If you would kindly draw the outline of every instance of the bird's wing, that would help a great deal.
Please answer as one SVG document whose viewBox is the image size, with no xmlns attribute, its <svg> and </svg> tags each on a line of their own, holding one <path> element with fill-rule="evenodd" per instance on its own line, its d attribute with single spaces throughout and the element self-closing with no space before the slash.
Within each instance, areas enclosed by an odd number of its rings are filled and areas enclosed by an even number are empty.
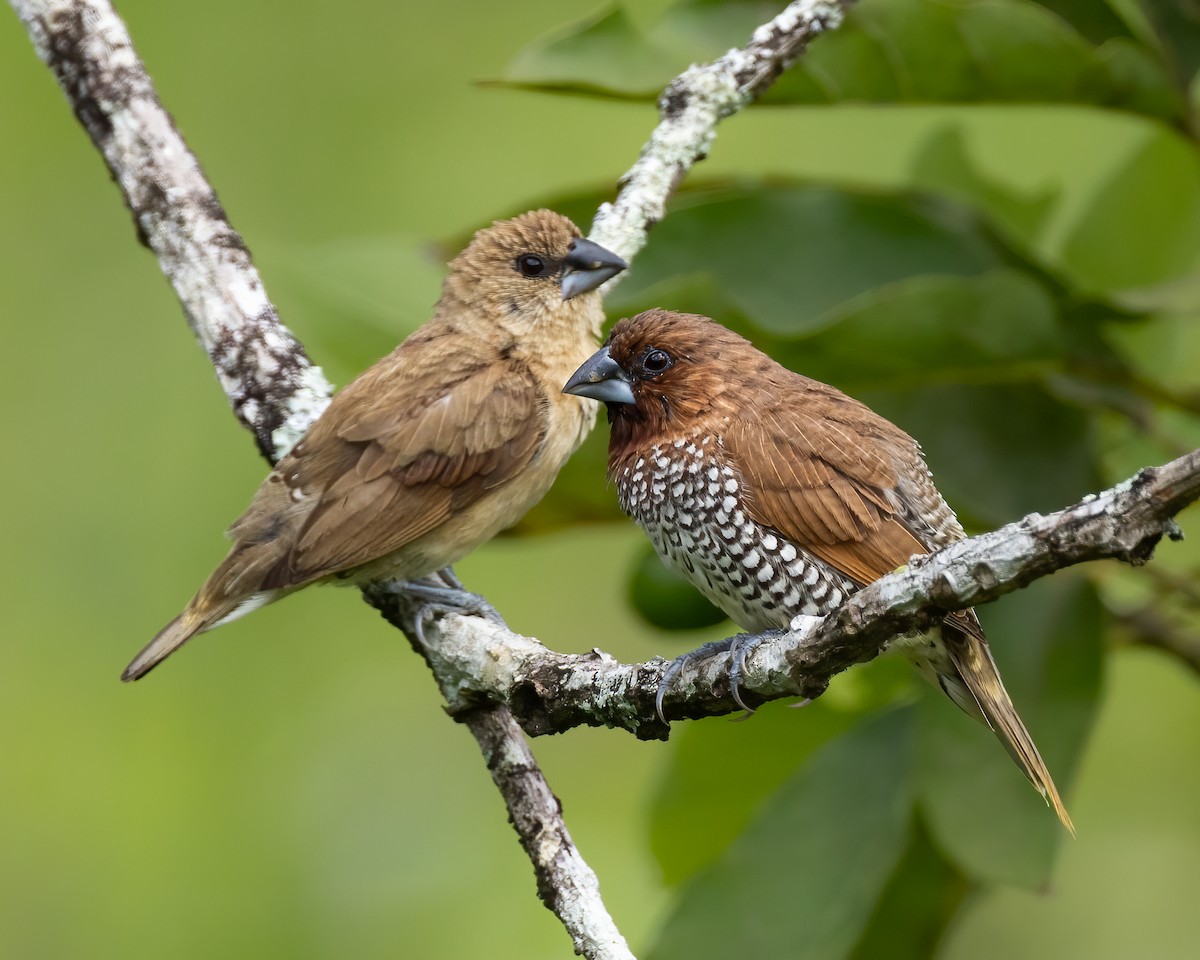
<svg viewBox="0 0 1200 960">
<path fill-rule="evenodd" d="M 897 457 L 919 456 L 915 442 L 900 430 L 846 397 L 831 411 L 824 402 L 815 408 L 782 406 L 760 410 L 756 417 L 732 421 L 723 440 L 743 476 L 745 508 L 757 522 L 774 528 L 796 544 L 860 584 L 870 583 L 906 563 L 912 555 L 929 551 L 903 521 L 897 496 Z"/>
<path fill-rule="evenodd" d="M 389 364 L 384 374 L 359 378 L 317 424 L 296 453 L 277 469 L 291 488 L 319 498 L 302 522 L 287 558 L 265 586 L 284 586 L 318 579 L 384 557 L 430 532 L 495 488 L 514 478 L 531 462 L 545 437 L 546 427 L 539 390 L 530 372 L 495 355 L 472 355 L 465 351 L 444 351 L 435 364 Z"/>
</svg>

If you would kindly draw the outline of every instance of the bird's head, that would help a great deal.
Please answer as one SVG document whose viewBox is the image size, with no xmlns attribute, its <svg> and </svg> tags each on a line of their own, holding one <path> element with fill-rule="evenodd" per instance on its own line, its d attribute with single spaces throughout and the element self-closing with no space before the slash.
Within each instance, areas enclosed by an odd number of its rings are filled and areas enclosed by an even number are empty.
<svg viewBox="0 0 1200 960">
<path fill-rule="evenodd" d="M 610 251 L 582 237 L 574 223 L 562 215 L 545 209 L 533 211 L 479 231 L 464 251 L 452 261 L 444 292 L 460 303 L 471 304 L 497 320 L 515 336 L 524 339 L 548 322 L 586 322 L 591 337 L 597 336 L 603 319 L 597 287 L 627 267 L 625 262 Z"/>
<path fill-rule="evenodd" d="M 706 317 L 654 309 L 617 322 L 604 346 L 579 368 L 564 386 L 564 392 L 606 402 L 612 430 L 612 451 L 615 458 L 620 451 L 675 438 L 703 427 L 710 417 L 721 416 L 727 392 L 733 385 L 732 374 L 745 375 L 737 358 L 762 356 L 743 338 Z"/>
</svg>

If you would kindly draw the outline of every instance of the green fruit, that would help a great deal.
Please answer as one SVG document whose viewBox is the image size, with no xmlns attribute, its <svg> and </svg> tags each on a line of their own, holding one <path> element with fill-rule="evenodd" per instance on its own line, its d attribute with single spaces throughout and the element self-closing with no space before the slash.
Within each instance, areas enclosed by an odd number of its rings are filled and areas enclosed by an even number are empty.
<svg viewBox="0 0 1200 960">
<path fill-rule="evenodd" d="M 667 630 L 691 630 L 712 626 L 726 619 L 724 614 L 683 578 L 663 565 L 651 548 L 647 545 L 633 565 L 629 579 L 628 594 L 630 602 L 637 613 L 653 626 Z"/>
</svg>

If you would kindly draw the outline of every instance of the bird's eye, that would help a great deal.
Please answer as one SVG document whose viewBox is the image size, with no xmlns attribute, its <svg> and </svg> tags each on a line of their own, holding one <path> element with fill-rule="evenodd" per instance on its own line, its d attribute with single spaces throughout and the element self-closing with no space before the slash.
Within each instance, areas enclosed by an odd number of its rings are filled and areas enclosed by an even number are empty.
<svg viewBox="0 0 1200 960">
<path fill-rule="evenodd" d="M 650 348 L 646 352 L 643 358 L 642 363 L 643 368 L 647 373 L 654 374 L 662 373 L 672 365 L 673 361 L 672 357 L 665 351 L 657 348 Z"/>
<path fill-rule="evenodd" d="M 531 278 L 544 276 L 550 271 L 546 260 L 539 256 L 532 254 L 522 254 L 516 258 L 515 265 L 517 269 L 524 277 Z"/>
</svg>

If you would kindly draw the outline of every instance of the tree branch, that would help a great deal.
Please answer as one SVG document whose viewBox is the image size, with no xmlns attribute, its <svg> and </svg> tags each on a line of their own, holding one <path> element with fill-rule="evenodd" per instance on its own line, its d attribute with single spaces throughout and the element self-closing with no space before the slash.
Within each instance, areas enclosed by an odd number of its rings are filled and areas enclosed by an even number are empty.
<svg viewBox="0 0 1200 960">
<path fill-rule="evenodd" d="M 597 876 L 581 856 L 567 831 L 558 799 L 550 789 L 514 716 L 504 706 L 490 705 L 460 716 L 477 740 L 494 783 L 506 801 L 510 820 L 534 868 L 539 899 L 559 918 L 571 936 L 577 955 L 615 960 L 633 960 L 633 956 L 618 928 L 603 906 Z"/>
<path fill-rule="evenodd" d="M 948 612 L 988 602 L 1067 566 L 1112 557 L 1138 566 L 1147 561 L 1161 537 L 1183 538 L 1173 516 L 1200 497 L 1200 453 L 1199 449 L 1160 467 L 1146 468 L 1126 482 L 1046 517 L 1036 514 L 992 532 L 955 543 L 865 587 L 817 625 L 801 633 L 767 633 L 746 660 L 739 682 L 743 699 L 763 701 L 789 696 L 818 697 L 834 674 L 877 656 L 894 636 L 936 624 Z M 535 639 L 518 636 L 491 622 L 453 615 L 425 626 L 426 655 L 452 711 L 470 711 L 485 701 L 504 701 L 529 735 L 560 733 L 579 725 L 617 727 L 643 738 L 666 738 L 668 731 L 657 717 L 654 698 L 669 665 L 662 660 L 625 665 L 598 651 L 579 656 L 549 651 Z M 739 709 L 730 696 L 728 659 L 725 655 L 692 661 L 672 678 L 664 698 L 665 713 L 678 719 L 731 713 Z M 415 610 L 369 592 L 368 601 L 385 608 L 385 615 L 411 633 Z"/>
<path fill-rule="evenodd" d="M 1130 646 L 1141 646 L 1157 650 L 1171 657 L 1200 676 L 1200 635 L 1186 630 L 1156 608 L 1154 603 L 1129 611 L 1120 611 L 1113 614 L 1116 621 L 1124 630 L 1123 642 Z"/>
<path fill-rule="evenodd" d="M 104 158 L 134 218 L 139 239 L 153 251 L 182 304 L 191 329 L 209 357 L 237 418 L 255 437 L 264 456 L 276 460 L 298 440 L 327 405 L 332 389 L 319 368 L 312 365 L 299 341 L 280 322 L 240 235 L 232 226 L 218 198 L 157 95 L 124 24 L 106 0 L 11 0 L 43 62 L 52 70 L 75 113 Z"/>
<path fill-rule="evenodd" d="M 621 179 L 622 189 L 614 202 L 601 205 L 588 237 L 630 262 L 646 243 L 647 232 L 664 217 L 666 204 L 693 165 L 706 157 L 714 140 L 718 122 L 740 110 L 766 91 L 776 79 L 801 54 L 810 40 L 823 32 L 837 28 L 852 0 L 795 0 L 773 20 L 758 27 L 746 47 L 732 49 L 710 64 L 693 66 L 672 81 L 659 98 L 660 121 L 634 165 Z M 620 274 L 608 284 L 620 281 Z"/>
<path fill-rule="evenodd" d="M 103 156 L 133 216 L 140 240 L 152 249 L 184 307 L 188 322 L 211 361 L 238 420 L 255 435 L 261 453 L 272 462 L 289 450 L 326 407 L 333 389 L 293 335 L 280 323 L 245 246 L 156 93 L 122 21 L 106 0 L 11 0 L 41 58 L 53 72 L 80 121 Z M 615 202 L 600 209 L 592 236 L 630 260 L 644 244 L 646 231 L 663 216 L 666 202 L 692 165 L 706 154 L 718 124 L 766 89 L 814 35 L 837 26 L 848 0 L 798 0 L 757 31 L 745 48 L 732 50 L 708 66 L 691 68 L 669 86 L 660 103 L 662 118 Z M 539 894 L 568 930 L 578 951 L 589 957 L 622 960 L 633 957 L 604 907 L 595 876 L 574 847 L 554 797 L 507 708 L 493 704 L 456 712 L 478 741 L 537 877 Z M 411 627 L 385 584 L 364 591 L 392 621 Z M 466 631 L 485 641 L 490 623 L 464 620 Z M 446 659 L 426 654 L 432 664 Z"/>
</svg>

